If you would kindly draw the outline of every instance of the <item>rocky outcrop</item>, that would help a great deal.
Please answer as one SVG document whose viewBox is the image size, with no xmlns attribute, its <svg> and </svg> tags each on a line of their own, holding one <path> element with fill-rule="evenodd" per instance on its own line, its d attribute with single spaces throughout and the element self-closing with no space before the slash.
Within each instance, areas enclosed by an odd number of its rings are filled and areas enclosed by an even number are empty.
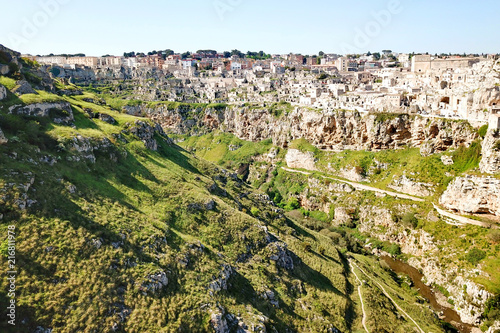
<svg viewBox="0 0 500 333">
<path fill-rule="evenodd" d="M 229 265 L 225 264 L 223 264 L 220 272 L 219 273 L 218 277 L 211 282 L 208 287 L 208 289 L 212 292 L 210 293 L 217 292 L 218 292 L 222 290 L 227 290 L 228 286 L 228 281 L 233 274 L 234 272 L 233 268 Z"/>
<path fill-rule="evenodd" d="M 211 310 L 210 321 L 212 327 L 216 333 L 228 333 L 229 331 L 229 327 L 227 321 L 225 317 L 225 313 L 223 309 L 217 309 L 215 310 Z"/>
<path fill-rule="evenodd" d="M 100 139 L 84 137 L 80 135 L 77 135 L 69 139 L 62 140 L 58 146 L 60 150 L 64 150 L 68 152 L 67 160 L 75 162 L 89 162 L 93 164 L 97 161 L 97 156 L 101 156 L 115 162 L 118 160 L 119 154 L 116 149 L 116 148 L 109 139 L 105 137 Z"/>
<path fill-rule="evenodd" d="M 9 108 L 9 113 L 27 116 L 38 117 L 50 117 L 55 123 L 62 124 L 69 124 L 73 122 L 74 118 L 70 103 L 66 102 L 55 102 L 51 103 L 38 103 L 22 106 L 13 106 Z"/>
<path fill-rule="evenodd" d="M 316 165 L 315 167 L 316 160 L 313 152 L 302 152 L 296 149 L 289 149 L 285 159 L 288 167 L 293 168 L 312 170 L 316 170 Z"/>
<path fill-rule="evenodd" d="M 162 128 L 158 125 L 153 126 L 147 122 L 138 120 L 134 124 L 130 126 L 128 130 L 134 135 L 144 142 L 146 148 L 155 151 L 158 149 L 158 144 L 154 136 L 157 132 L 159 135 L 166 136 Z"/>
<path fill-rule="evenodd" d="M 17 95 L 34 94 L 38 94 L 29 83 L 25 80 L 21 80 L 17 82 L 17 86 L 11 91 Z"/>
<path fill-rule="evenodd" d="M 426 197 L 427 196 L 431 196 L 433 192 L 432 190 L 432 184 L 427 184 L 413 181 L 405 175 L 402 176 L 394 180 L 388 187 L 397 191 L 400 192 L 416 196 Z"/>
<path fill-rule="evenodd" d="M 5 86 L 4 88 L 4 86 L 0 84 L 0 101 L 6 98 L 7 96 L 7 90 Z"/>
<path fill-rule="evenodd" d="M 293 260 L 287 248 L 287 244 L 283 243 L 272 243 L 267 246 L 267 249 L 270 253 L 269 260 L 276 262 L 277 265 L 287 270 L 293 270 L 294 266 Z"/>
<path fill-rule="evenodd" d="M 482 158 L 480 164 L 480 168 L 481 172 L 486 173 L 495 174 L 500 172 L 500 135 L 499 131 L 494 129 L 490 129 L 487 133 L 483 142 L 482 147 Z"/>
<path fill-rule="evenodd" d="M 477 138 L 477 132 L 466 122 L 435 118 L 427 118 L 403 114 L 382 116 L 378 115 L 362 115 L 355 111 L 320 112 L 301 108 L 297 108 L 285 117 L 276 118 L 267 109 L 253 109 L 249 107 L 227 107 L 221 110 L 216 110 L 212 108 L 185 108 L 169 109 L 164 104 L 153 107 L 143 106 L 142 112 L 160 124 L 167 131 L 180 134 L 195 131 L 209 131 L 217 129 L 232 133 L 241 139 L 252 141 L 258 141 L 272 138 L 275 144 L 285 147 L 293 140 L 303 138 L 319 148 L 330 150 L 342 150 L 346 149 L 359 150 L 365 149 L 370 150 L 395 149 L 407 146 L 413 146 L 418 147 L 424 143 L 430 146 L 432 153 L 444 151 L 451 147 L 457 147 L 463 144 L 467 145 Z"/>
<path fill-rule="evenodd" d="M 168 285 L 168 279 L 165 272 L 161 271 L 154 274 L 149 275 L 146 279 L 146 281 L 142 284 L 140 289 L 142 290 L 145 295 L 148 291 L 154 294 L 159 292 Z"/>
<path fill-rule="evenodd" d="M 489 177 L 467 176 L 465 177 L 459 177 L 454 180 L 440 198 L 440 204 L 448 209 L 465 213 L 474 214 L 481 213 L 494 214 L 500 217 L 500 179 Z"/>
</svg>

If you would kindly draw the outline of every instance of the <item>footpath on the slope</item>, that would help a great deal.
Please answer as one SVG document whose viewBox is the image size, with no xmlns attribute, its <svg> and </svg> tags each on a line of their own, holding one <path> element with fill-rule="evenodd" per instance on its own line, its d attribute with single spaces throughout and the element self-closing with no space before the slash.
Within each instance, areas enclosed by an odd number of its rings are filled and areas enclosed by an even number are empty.
<svg viewBox="0 0 500 333">
<path fill-rule="evenodd" d="M 355 188 L 359 190 L 372 191 L 378 193 L 385 194 L 394 197 L 402 199 L 406 199 L 418 202 L 424 202 L 427 200 L 420 198 L 408 194 L 404 194 L 396 192 L 384 190 L 366 185 L 333 177 L 318 175 L 320 177 L 331 180 L 348 184 Z M 499 227 L 496 225 L 488 223 L 475 220 L 455 214 L 446 211 L 440 208 L 433 204 L 434 207 L 439 214 L 448 218 L 453 219 L 463 224 L 467 224 L 479 226 L 481 227 L 498 229 Z M 298 173 L 306 175 L 312 175 L 312 173 L 304 171 L 292 169 L 290 168 L 282 167 L 283 170 L 294 173 Z"/>
<path fill-rule="evenodd" d="M 349 259 L 349 263 L 355 266 L 369 279 L 379 286 L 379 287 L 384 294 L 395 306 L 395 307 L 409 319 L 414 323 L 421 333 L 425 333 L 425 332 L 412 317 L 399 306 L 395 301 L 388 293 L 384 287 L 378 282 L 376 281 L 362 269 L 354 262 L 353 264 L 351 259 Z"/>
</svg>

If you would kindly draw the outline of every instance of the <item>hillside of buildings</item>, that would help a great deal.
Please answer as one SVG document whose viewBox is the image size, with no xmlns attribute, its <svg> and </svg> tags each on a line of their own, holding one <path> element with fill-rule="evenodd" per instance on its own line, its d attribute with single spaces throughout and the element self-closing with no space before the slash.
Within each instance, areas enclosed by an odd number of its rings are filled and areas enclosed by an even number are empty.
<svg viewBox="0 0 500 333">
<path fill-rule="evenodd" d="M 258 61 L 238 55 L 196 59 L 177 54 L 127 57 L 26 57 L 0 46 L 0 119 L 1 199 L 0 224 L 3 231 L 15 223 L 19 276 L 18 317 L 25 332 L 113 331 L 118 332 L 277 332 L 408 332 L 496 332 L 500 327 L 500 229 L 500 178 L 499 65 L 495 56 L 448 58 L 386 54 L 376 61 L 372 54 L 354 57 L 281 55 Z M 0 244 L 2 270 L 7 270 L 8 240 Z M 0 303 L 5 310 L 7 281 L 1 281 Z M 406 273 L 392 268 L 391 258 L 408 269 Z M 423 295 L 420 281 L 434 291 Z M 418 269 L 419 281 L 409 272 L 410 266 Z"/>
</svg>

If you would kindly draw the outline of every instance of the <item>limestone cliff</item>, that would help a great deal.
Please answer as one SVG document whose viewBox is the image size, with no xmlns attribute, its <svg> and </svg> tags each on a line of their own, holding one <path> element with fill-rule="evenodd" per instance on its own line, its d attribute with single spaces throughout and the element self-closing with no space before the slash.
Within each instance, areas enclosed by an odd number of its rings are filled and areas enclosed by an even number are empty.
<svg viewBox="0 0 500 333">
<path fill-rule="evenodd" d="M 362 115 L 355 111 L 320 112 L 303 108 L 296 108 L 285 116 L 276 117 L 266 109 L 245 107 L 227 107 L 223 109 L 204 108 L 190 109 L 182 108 L 170 109 L 166 106 L 161 105 L 154 107 L 143 107 L 142 112 L 161 124 L 165 131 L 182 134 L 198 131 L 208 131 L 217 129 L 232 133 L 241 139 L 252 141 L 257 141 L 272 138 L 274 143 L 286 148 L 292 140 L 304 138 L 320 149 L 331 150 L 342 150 L 346 149 L 359 150 L 372 150 L 395 149 L 407 146 L 419 147 L 426 143 L 428 153 L 444 151 L 451 147 L 455 148 L 462 144 L 468 145 L 477 138 L 477 133 L 467 122 L 417 116 L 388 114 L 376 115 Z"/>
<path fill-rule="evenodd" d="M 481 172 L 488 173 L 496 173 L 500 172 L 500 136 L 497 130 L 491 128 L 487 133 L 484 139 L 482 147 L 482 159 L 480 163 L 480 168 Z"/>
<path fill-rule="evenodd" d="M 448 209 L 454 210 L 464 213 L 483 213 L 494 214 L 500 217 L 500 179 L 489 177 L 465 176 L 467 177 L 459 177 L 454 180 L 440 198 L 440 203 Z"/>
</svg>

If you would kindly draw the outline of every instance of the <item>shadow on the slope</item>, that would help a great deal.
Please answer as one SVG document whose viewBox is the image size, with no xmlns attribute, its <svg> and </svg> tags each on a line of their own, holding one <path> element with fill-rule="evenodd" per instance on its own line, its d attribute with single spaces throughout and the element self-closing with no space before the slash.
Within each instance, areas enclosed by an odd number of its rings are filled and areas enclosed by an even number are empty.
<svg viewBox="0 0 500 333">
<path fill-rule="evenodd" d="M 262 297 L 256 291 L 248 279 L 236 271 L 232 276 L 230 281 L 231 286 L 227 292 L 229 296 L 235 299 L 238 304 L 246 305 L 249 304 L 256 308 L 260 312 L 272 319 L 277 329 L 281 332 L 291 328 L 293 331 L 292 323 L 284 322 L 282 317 L 281 319 L 278 314 L 278 309 L 267 300 Z M 279 304 L 279 309 L 288 314 L 296 318 L 304 319 L 294 312 L 294 309 L 279 298 L 275 292 L 275 298 Z"/>
</svg>

